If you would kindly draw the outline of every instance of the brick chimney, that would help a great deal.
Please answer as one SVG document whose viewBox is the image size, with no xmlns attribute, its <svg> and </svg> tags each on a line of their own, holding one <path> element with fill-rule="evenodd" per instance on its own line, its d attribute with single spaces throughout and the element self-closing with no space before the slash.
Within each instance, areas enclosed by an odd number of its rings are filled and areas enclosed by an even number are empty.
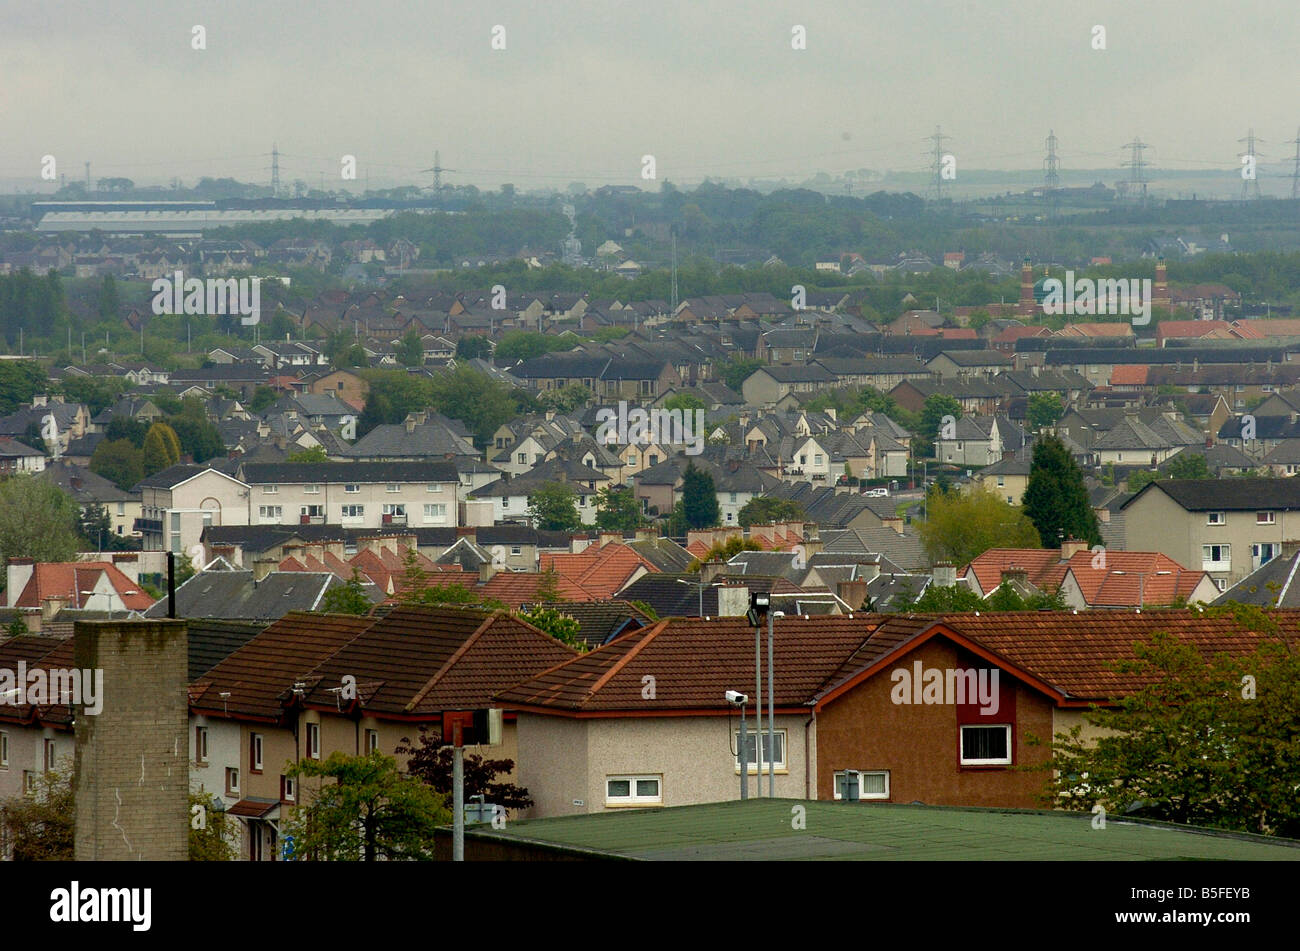
<svg viewBox="0 0 1300 951">
<path fill-rule="evenodd" d="M 805 528 L 804 542 L 803 543 L 806 557 L 810 558 L 814 555 L 821 553 L 824 549 L 824 542 L 820 537 L 817 524 L 813 523 L 808 523 Z"/>
<path fill-rule="evenodd" d="M 956 567 L 949 562 L 942 561 L 934 565 L 932 572 L 932 581 L 935 586 L 940 587 L 952 587 L 956 585 L 957 581 Z"/>
<path fill-rule="evenodd" d="M 604 531 L 599 533 L 598 547 L 603 547 L 608 544 L 615 543 L 622 544 L 624 536 L 621 532 L 612 532 Z"/>
<path fill-rule="evenodd" d="M 1028 572 L 1026 568 L 1015 567 L 1013 566 L 1004 569 L 1001 573 L 1001 578 L 1003 582 L 1016 582 L 1024 585 L 1028 585 Z"/>
<path fill-rule="evenodd" d="M 478 574 L 479 576 L 479 583 L 486 583 L 497 573 L 498 569 L 496 565 L 490 560 L 480 563 Z"/>
<path fill-rule="evenodd" d="M 867 598 L 868 582 L 864 579 L 856 579 L 852 580 L 839 581 L 836 586 L 836 595 L 849 605 L 849 610 L 856 611 L 861 610 L 863 605 Z"/>
<path fill-rule="evenodd" d="M 1061 546 L 1061 561 L 1069 561 L 1078 551 L 1087 551 L 1089 547 L 1086 541 L 1071 538 L 1064 541 Z"/>
<path fill-rule="evenodd" d="M 712 581 L 726 570 L 727 566 L 725 562 L 715 560 L 704 563 L 701 567 L 699 574 L 699 581 L 706 585 L 710 584 Z"/>
</svg>

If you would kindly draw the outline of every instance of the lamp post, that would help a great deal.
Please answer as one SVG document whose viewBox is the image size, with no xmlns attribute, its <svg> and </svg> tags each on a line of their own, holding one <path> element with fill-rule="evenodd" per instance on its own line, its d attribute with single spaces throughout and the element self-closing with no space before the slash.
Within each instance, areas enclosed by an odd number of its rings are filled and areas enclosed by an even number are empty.
<svg viewBox="0 0 1300 951">
<path fill-rule="evenodd" d="M 761 624 L 763 617 L 767 615 L 769 635 L 769 672 L 768 696 L 769 700 L 769 733 L 767 750 L 770 769 L 773 758 L 773 744 L 774 736 L 772 723 L 773 715 L 772 658 L 771 595 L 767 592 L 753 592 L 751 596 L 750 609 L 747 616 L 755 629 L 756 702 L 757 720 L 756 743 L 756 767 L 757 789 L 760 796 L 762 787 L 762 703 Z M 769 797 L 773 796 L 774 784 L 774 774 L 769 776 Z"/>
<path fill-rule="evenodd" d="M 741 712 L 741 718 L 738 748 L 738 755 L 740 766 L 740 797 L 742 801 L 748 799 L 748 764 L 746 744 L 747 740 L 747 726 L 745 716 L 745 705 L 748 699 L 747 695 L 729 689 L 725 694 L 726 701 L 739 707 Z"/>
</svg>

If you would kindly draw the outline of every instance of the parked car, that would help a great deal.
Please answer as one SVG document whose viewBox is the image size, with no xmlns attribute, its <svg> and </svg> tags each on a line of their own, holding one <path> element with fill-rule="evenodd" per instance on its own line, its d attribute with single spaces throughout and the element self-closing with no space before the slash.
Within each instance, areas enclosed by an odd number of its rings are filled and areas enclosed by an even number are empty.
<svg viewBox="0 0 1300 951">
<path fill-rule="evenodd" d="M 869 489 L 865 494 L 869 497 L 889 497 L 890 493 L 888 488 L 883 487 Z"/>
</svg>

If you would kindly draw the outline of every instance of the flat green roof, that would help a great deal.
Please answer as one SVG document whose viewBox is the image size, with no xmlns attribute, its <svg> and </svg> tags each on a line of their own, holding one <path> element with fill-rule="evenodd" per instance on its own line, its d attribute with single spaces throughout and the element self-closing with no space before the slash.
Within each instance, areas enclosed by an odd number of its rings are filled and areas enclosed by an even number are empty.
<svg viewBox="0 0 1300 951">
<path fill-rule="evenodd" d="M 1007 810 L 885 804 L 840 804 L 822 801 L 754 799 L 683 807 L 611 811 L 607 813 L 514 821 L 501 831 L 482 826 L 467 828 L 467 837 L 519 843 L 597 858 L 644 860 L 977 860 L 1285 860 L 1300 861 L 1300 842 L 1108 817 L 1104 829 L 1093 829 L 1091 815 L 1040 810 Z M 793 827 L 797 807 L 804 809 L 802 830 Z"/>
</svg>

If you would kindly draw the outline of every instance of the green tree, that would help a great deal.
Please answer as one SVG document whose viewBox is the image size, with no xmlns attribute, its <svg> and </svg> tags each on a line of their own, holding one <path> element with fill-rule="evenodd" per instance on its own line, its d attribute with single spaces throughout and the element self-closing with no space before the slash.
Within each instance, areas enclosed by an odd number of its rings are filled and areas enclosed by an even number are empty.
<svg viewBox="0 0 1300 951">
<path fill-rule="evenodd" d="M 422 366 L 424 362 L 424 353 L 421 335 L 413 326 L 402 336 L 395 346 L 394 354 L 399 363 L 408 367 Z"/>
<path fill-rule="evenodd" d="M 38 562 L 63 562 L 72 560 L 79 548 L 78 526 L 81 514 L 80 508 L 70 495 L 49 481 L 25 474 L 12 476 L 0 483 L 0 557 L 6 565 L 10 559 L 18 557 L 31 558 Z"/>
<path fill-rule="evenodd" d="M 639 504 L 630 488 L 621 486 L 605 486 L 597 492 L 597 507 L 596 524 L 599 529 L 606 531 L 632 532 L 641 527 L 645 521 Z"/>
<path fill-rule="evenodd" d="M 96 447 L 89 462 L 90 470 L 108 479 L 121 489 L 128 490 L 137 484 L 145 477 L 143 452 L 126 439 L 104 439 Z"/>
<path fill-rule="evenodd" d="M 1053 425 L 1060 420 L 1064 410 L 1064 405 L 1060 392 L 1042 392 L 1029 395 L 1027 417 L 1029 425 L 1032 430 L 1037 431 Z"/>
<path fill-rule="evenodd" d="M 529 360 L 550 352 L 570 350 L 577 341 L 572 336 L 567 338 L 520 330 L 512 330 L 503 334 L 495 349 L 495 356 L 498 361 L 506 361 Z"/>
<path fill-rule="evenodd" d="M 958 567 L 965 564 L 991 548 L 1039 548 L 1039 535 L 1020 507 L 1009 504 L 990 488 L 980 487 L 967 493 L 947 492 L 931 489 L 926 504 L 926 520 L 918 526 L 918 533 L 932 563 L 948 562 Z"/>
<path fill-rule="evenodd" d="M 584 407 L 594 399 L 591 390 L 579 383 L 571 383 L 557 390 L 549 390 L 541 392 L 537 398 L 540 404 L 546 408 L 550 408 L 562 413 L 568 413 Z"/>
<path fill-rule="evenodd" d="M 97 312 L 101 321 L 116 321 L 120 319 L 122 306 L 115 280 L 111 273 L 104 276 L 99 290 L 97 300 Z"/>
<path fill-rule="evenodd" d="M 105 440 L 125 440 L 138 449 L 142 448 L 144 439 L 150 425 L 138 419 L 119 416 L 115 416 L 109 423 L 105 435 Z"/>
<path fill-rule="evenodd" d="M 767 365 L 764 361 L 757 359 L 733 359 L 716 366 L 717 373 L 724 383 L 732 390 L 739 393 L 744 381 L 757 370 Z"/>
<path fill-rule="evenodd" d="M 690 411 L 707 408 L 703 400 L 694 394 L 690 393 L 675 393 L 663 402 L 663 408 L 670 410 L 677 410 Z"/>
<path fill-rule="evenodd" d="M 46 390 L 50 385 L 48 376 L 41 366 L 28 360 L 10 361 L 0 361 L 0 414 L 7 415 L 16 411 L 20 405 L 31 403 L 33 396 Z"/>
<path fill-rule="evenodd" d="M 75 798 L 71 770 L 42 772 L 35 779 L 35 789 L 0 802 L 0 827 L 15 861 L 71 861 L 74 855 Z"/>
<path fill-rule="evenodd" d="M 553 637 L 557 640 L 581 652 L 587 652 L 588 646 L 580 636 L 580 623 L 570 615 L 562 613 L 559 609 L 539 605 L 533 606 L 530 610 L 517 612 L 516 616 Z"/>
<path fill-rule="evenodd" d="M 920 598 L 908 599 L 903 592 L 896 596 L 894 604 L 897 609 L 919 612 L 942 613 L 968 612 L 981 609 L 990 609 L 968 585 L 960 583 L 950 586 L 927 585 Z"/>
<path fill-rule="evenodd" d="M 288 767 L 285 774 L 299 779 L 327 779 L 312 791 L 305 782 L 299 782 L 302 802 L 287 825 L 295 843 L 295 857 L 306 860 L 359 861 L 433 859 L 435 828 L 452 821 L 446 800 L 418 778 L 401 773 L 394 758 L 377 753 L 352 757 L 336 751 L 323 761 L 303 760 Z"/>
<path fill-rule="evenodd" d="M 321 610 L 327 613 L 349 614 L 363 616 L 368 615 L 373 605 L 365 593 L 362 579 L 357 569 L 354 568 L 350 579 L 342 584 L 331 588 L 325 592 L 321 604 Z"/>
<path fill-rule="evenodd" d="M 298 450 L 288 454 L 287 459 L 288 462 L 297 464 L 304 463 L 321 463 L 329 461 L 327 452 L 323 446 L 314 446 L 314 447 Z"/>
<path fill-rule="evenodd" d="M 197 463 L 202 463 L 225 454 L 225 446 L 224 441 L 216 427 L 206 417 L 196 418 L 190 414 L 169 417 L 166 424 L 172 431 L 178 441 L 178 460 L 181 452 L 187 454 Z"/>
<path fill-rule="evenodd" d="M 1089 812 L 1097 804 L 1116 816 L 1135 811 L 1148 818 L 1239 831 L 1294 837 L 1300 834 L 1300 801 L 1294 793 L 1300 785 L 1300 655 L 1282 639 L 1266 636 L 1249 656 L 1212 655 L 1162 631 L 1134 645 L 1134 659 L 1117 665 L 1139 687 L 1084 715 L 1093 736 L 1085 738 L 1082 724 L 1053 736 L 1052 757 L 1042 768 L 1052 771 L 1045 798 L 1054 806 Z M 1209 609 L 1274 624 L 1262 611 L 1232 605 Z"/>
<path fill-rule="evenodd" d="M 537 487 L 529 496 L 529 515 L 536 529 L 550 531 L 576 531 L 581 527 L 582 521 L 576 503 L 576 494 L 571 487 L 564 483 L 547 482 Z"/>
<path fill-rule="evenodd" d="M 693 559 L 688 565 L 686 570 L 691 573 L 698 572 L 704 564 L 716 561 L 727 562 L 741 551 L 755 551 L 762 550 L 760 545 L 752 540 L 735 535 L 722 542 L 714 542 L 701 558 Z"/>
<path fill-rule="evenodd" d="M 717 525 L 721 517 L 720 509 L 717 499 L 715 483 L 711 474 L 704 470 L 697 468 L 692 461 L 683 473 L 682 498 L 684 516 L 688 527 L 694 529 L 708 528 Z"/>
<path fill-rule="evenodd" d="M 155 423 L 147 431 L 143 446 L 143 465 L 146 476 L 152 475 L 179 462 L 179 442 L 174 431 L 164 423 Z"/>
<path fill-rule="evenodd" d="M 1165 467 L 1170 479 L 1196 479 L 1212 477 L 1204 455 L 1200 453 L 1191 451 L 1185 449 L 1177 454 Z"/>
<path fill-rule="evenodd" d="M 754 525 L 788 521 L 802 521 L 806 518 L 803 506 L 792 500 L 763 496 L 757 496 L 752 498 L 743 506 L 738 514 L 738 522 L 744 529 L 748 529 Z"/>
<path fill-rule="evenodd" d="M 225 810 L 217 810 L 217 799 L 209 792 L 197 793 L 191 792 L 189 798 L 190 808 L 189 861 L 236 861 L 239 856 L 234 841 L 236 820 L 232 819 Z"/>
<path fill-rule="evenodd" d="M 490 359 L 492 355 L 492 348 L 490 340 L 486 336 L 474 335 L 461 337 L 457 342 L 455 354 L 458 359 L 472 359 L 477 358 Z"/>
<path fill-rule="evenodd" d="M 277 402 L 279 397 L 275 390 L 268 386 L 259 385 L 255 388 L 251 398 L 245 407 L 251 415 L 261 415 Z"/>
<path fill-rule="evenodd" d="M 446 416 L 462 421 L 474 436 L 476 442 L 480 447 L 489 446 L 496 430 L 515 415 L 510 387 L 466 365 L 459 365 L 454 370 L 441 372 L 431 380 L 429 388 L 429 404 Z"/>
<path fill-rule="evenodd" d="M 1092 545 L 1101 543 L 1100 526 L 1096 515 L 1091 506 L 1081 470 L 1061 440 L 1054 436 L 1045 436 L 1035 444 L 1030 474 L 1024 498 L 1024 512 L 1037 529 L 1043 548 L 1055 548 L 1066 538 L 1082 539 Z"/>
<path fill-rule="evenodd" d="M 936 393 L 926 398 L 919 419 L 918 430 L 915 437 L 915 453 L 920 456 L 933 456 L 935 441 L 940 437 L 945 416 L 950 416 L 955 420 L 960 419 L 962 414 L 961 404 L 954 398 L 946 394 Z"/>
<path fill-rule="evenodd" d="M 497 777 L 511 772 L 514 768 L 513 760 L 490 760 L 468 752 L 463 759 L 463 782 L 465 799 L 482 794 L 486 802 L 493 803 L 508 811 L 529 808 L 534 804 L 527 789 L 508 782 L 498 781 Z M 409 757 L 406 763 L 407 773 L 426 783 L 436 792 L 449 798 L 453 797 L 453 749 L 443 743 L 440 731 L 432 731 L 421 724 L 417 737 L 417 745 L 412 745 L 410 739 L 405 736 L 395 752 Z"/>
</svg>

